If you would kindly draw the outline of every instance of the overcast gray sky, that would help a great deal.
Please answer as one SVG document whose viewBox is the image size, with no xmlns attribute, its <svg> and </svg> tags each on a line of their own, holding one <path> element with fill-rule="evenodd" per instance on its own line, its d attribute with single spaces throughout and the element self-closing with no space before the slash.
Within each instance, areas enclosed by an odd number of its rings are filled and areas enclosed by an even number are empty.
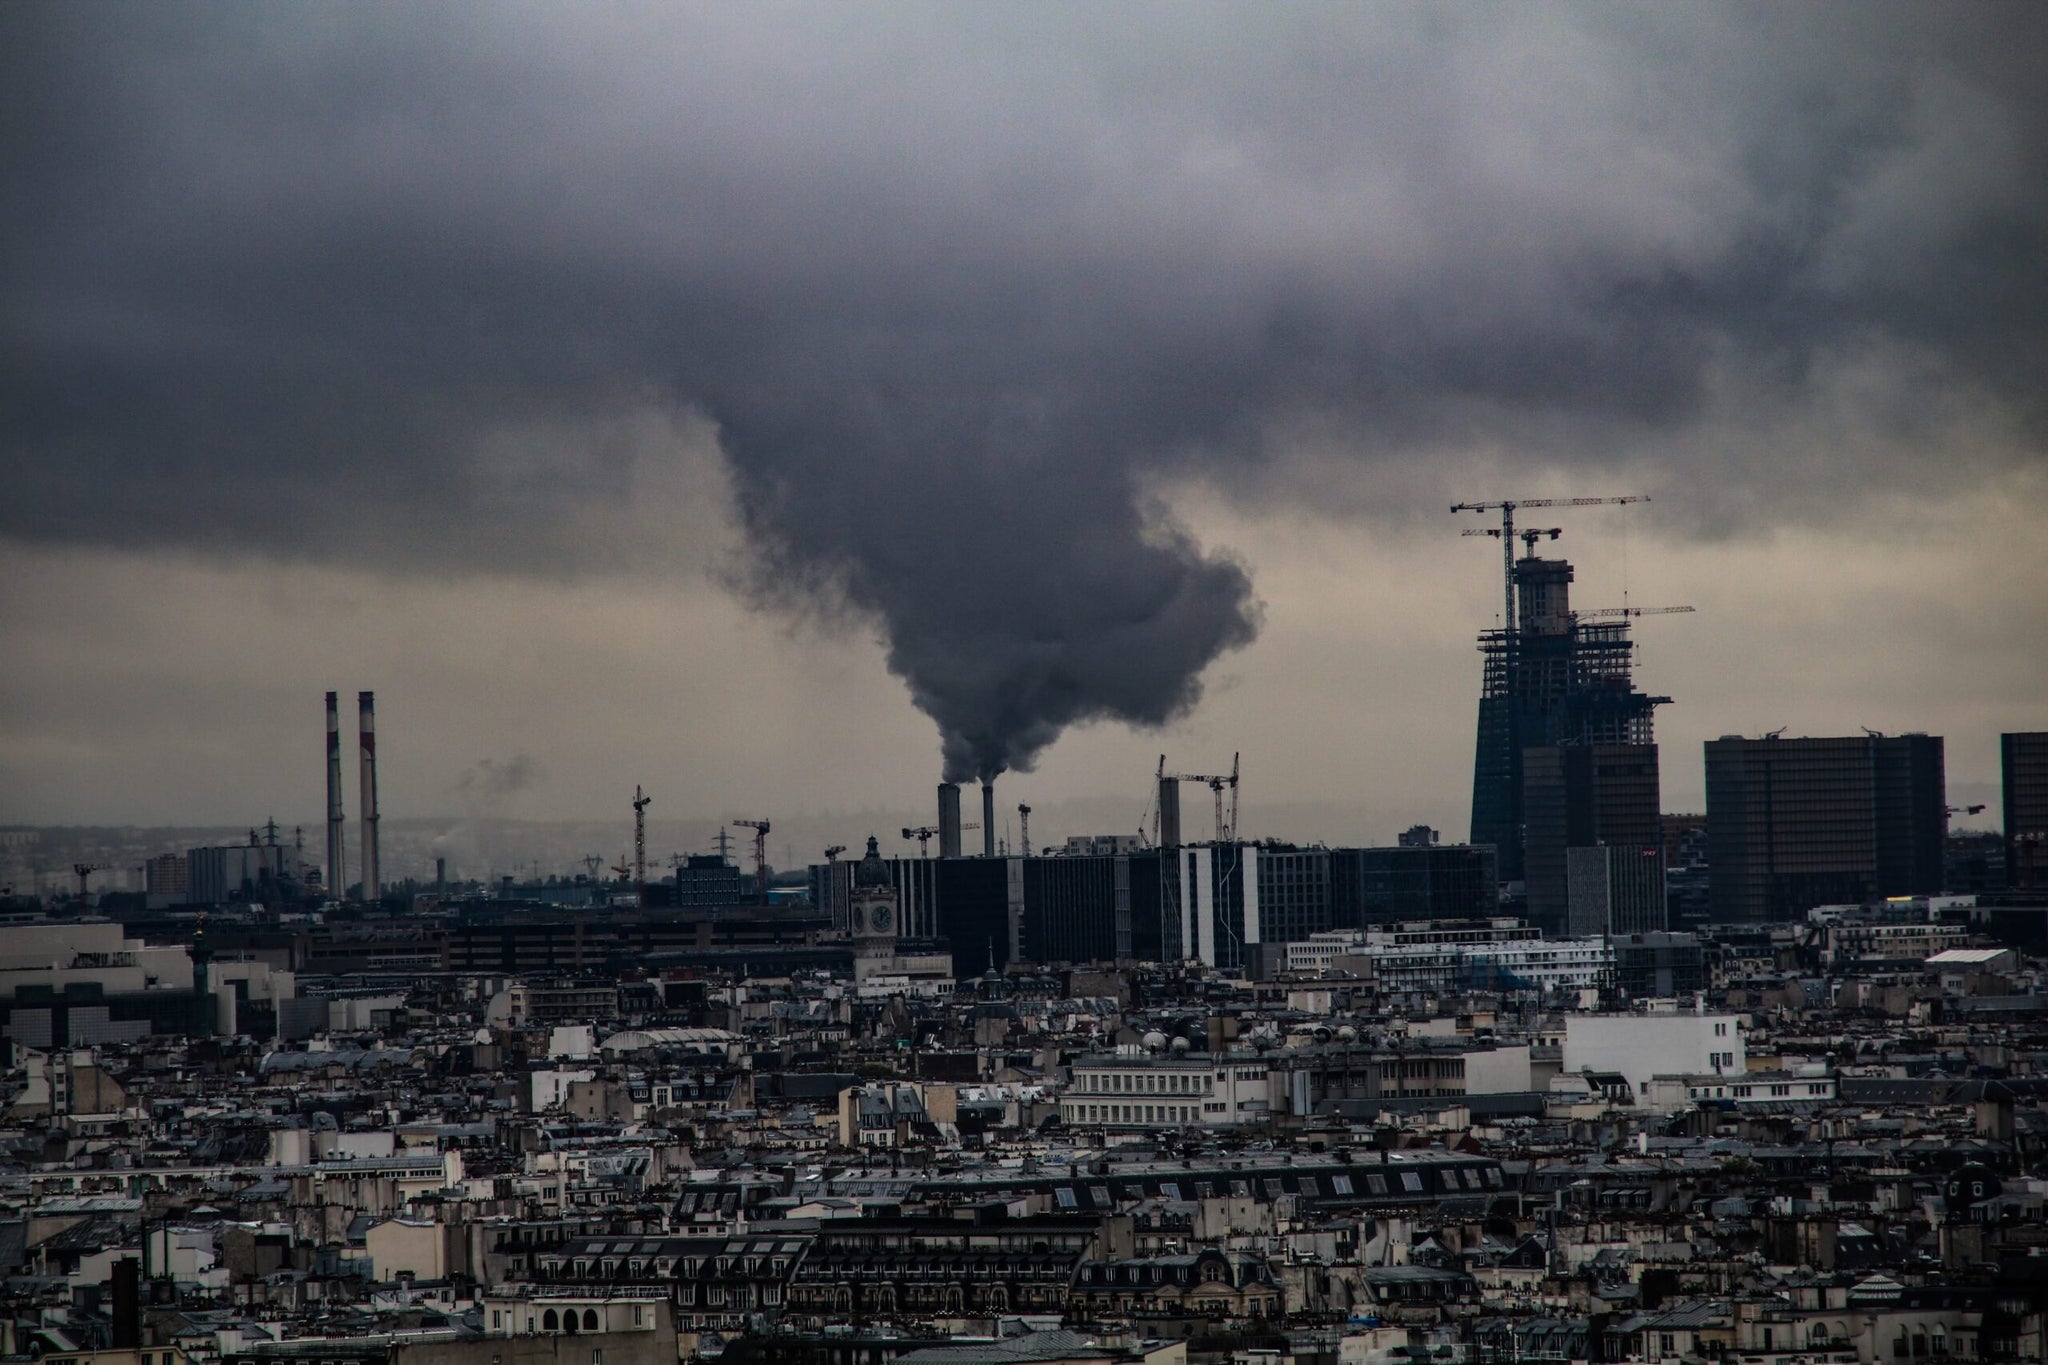
<svg viewBox="0 0 2048 1365">
<path fill-rule="evenodd" d="M 1649 506 L 1557 513 L 1583 605 L 1697 605 L 1641 624 L 1643 684 L 1677 699 L 1660 717 L 1668 810 L 1700 806 L 1700 741 L 1727 732 L 1925 729 L 1948 736 L 1951 790 L 1982 800 L 2002 729 L 2046 728 L 2048 173 L 2040 5 L 387 5 L 155 6 L 17 3 L 0 8 L 1 262 L 0 821 L 105 823 L 318 818 L 323 690 L 378 691 L 386 813 L 607 816 L 643 781 L 673 817 L 923 807 L 936 778 L 1006 768 L 1005 799 L 1143 798 L 1156 756 L 1202 771 L 1244 752 L 1247 833 L 1382 840 L 1414 819 L 1465 832 L 1478 667 L 1471 638 L 1497 616 L 1498 557 L 1452 500 L 1649 493 Z"/>
</svg>

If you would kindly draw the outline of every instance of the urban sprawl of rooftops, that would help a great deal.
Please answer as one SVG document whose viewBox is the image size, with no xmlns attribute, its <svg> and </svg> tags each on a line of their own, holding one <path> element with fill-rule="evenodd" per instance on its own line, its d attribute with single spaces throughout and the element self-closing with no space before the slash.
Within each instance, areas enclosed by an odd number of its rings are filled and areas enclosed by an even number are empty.
<svg viewBox="0 0 2048 1365">
<path fill-rule="evenodd" d="M 1893 1362 L 2041 1360 L 2048 1349 L 2048 1031 L 2043 958 L 2048 899 L 2027 888 L 1897 896 L 1719 924 L 1701 887 L 1711 833 L 1679 819 L 1658 859 L 1664 902 L 1648 928 L 1582 924 L 1580 866 L 1548 923 L 1498 881 L 1493 850 L 1412 837 L 1395 850 L 1086 841 L 1059 856 L 828 861 L 771 904 L 725 859 L 696 859 L 651 882 L 403 883 L 365 904 L 327 900 L 294 845 L 266 839 L 157 857 L 144 890 L 9 900 L 0 911 L 0 1025 L 7 1047 L 0 1180 L 1 1354 L 40 1365 L 647 1365 L 715 1358 L 736 1365 L 1357 1365 L 1427 1361 Z M 1946 884 L 1981 874 L 1992 840 L 1951 839 Z M 1593 874 L 1593 908 L 1611 910 L 1637 888 Z"/>
</svg>

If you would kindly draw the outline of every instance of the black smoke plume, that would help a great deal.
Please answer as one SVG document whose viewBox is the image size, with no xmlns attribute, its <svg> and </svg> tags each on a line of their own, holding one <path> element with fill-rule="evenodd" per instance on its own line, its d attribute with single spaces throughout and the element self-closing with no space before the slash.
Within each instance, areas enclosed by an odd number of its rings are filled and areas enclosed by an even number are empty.
<svg viewBox="0 0 2048 1365">
<path fill-rule="evenodd" d="M 337 559 L 390 571 L 560 573 L 616 546 L 653 553 L 659 528 L 608 529 L 672 472 L 620 433 L 641 409 L 706 415 L 718 428 L 762 599 L 848 609 L 881 630 L 892 666 L 940 728 L 948 778 L 1029 766 L 1066 726 L 1099 718 L 1156 725 L 1194 704 L 1204 668 L 1256 630 L 1249 575 L 1151 507 L 1148 491 L 1177 474 L 1391 526 L 1459 496 L 1525 496 L 1537 474 L 1626 470 L 1632 491 L 1685 483 L 1689 517 L 1754 529 L 1957 475 L 1937 422 L 1954 414 L 2039 462 L 2048 310 L 2042 5 L 1538 6 L 1470 14 L 1436 7 L 671 5 L 642 11 L 507 5 L 163 6 L 20 0 L 0 7 L 0 537 Z M 1444 453 L 1496 467 L 1490 487 L 1436 485 Z M 1783 459 L 1785 430 L 1822 455 Z"/>
</svg>

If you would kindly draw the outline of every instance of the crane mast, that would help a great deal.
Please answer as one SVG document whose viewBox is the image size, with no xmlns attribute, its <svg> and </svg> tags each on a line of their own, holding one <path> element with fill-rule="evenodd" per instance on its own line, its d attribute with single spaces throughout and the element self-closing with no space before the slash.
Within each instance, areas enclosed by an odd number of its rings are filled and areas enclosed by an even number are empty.
<svg viewBox="0 0 2048 1365">
<path fill-rule="evenodd" d="M 735 819 L 728 822 L 731 826 L 748 828 L 754 831 L 754 846 L 757 895 L 761 904 L 766 905 L 768 901 L 765 855 L 767 837 L 771 829 L 771 821 L 765 820 Z"/>
<path fill-rule="evenodd" d="M 1651 501 L 1647 494 L 1626 496 L 1457 502 L 1450 506 L 1450 512 L 1471 511 L 1477 513 L 1499 510 L 1501 517 L 1501 527 L 1471 534 L 1497 535 L 1502 542 L 1504 566 L 1504 602 L 1503 631 L 1511 677 L 1517 629 L 1514 571 L 1515 512 L 1518 508 L 1611 505 L 1622 505 Z M 1534 536 L 1546 535 L 1555 540 L 1558 531 L 1547 528 L 1541 531 L 1525 532 L 1524 537 L 1533 551 Z"/>
<path fill-rule="evenodd" d="M 1184 781 L 1203 783 L 1211 789 L 1214 802 L 1215 840 L 1219 843 L 1228 842 L 1236 837 L 1238 813 L 1239 755 L 1234 753 L 1231 773 L 1224 775 L 1212 775 L 1164 772 L 1164 759 L 1162 755 L 1159 782 Z M 1226 789 L 1231 793 L 1227 818 L 1224 803 L 1224 793 Z"/>
<path fill-rule="evenodd" d="M 633 867 L 637 904 L 644 907 L 646 903 L 646 865 L 645 810 L 651 799 L 645 795 L 637 783 L 633 807 L 635 816 L 634 831 L 634 856 Z"/>
</svg>

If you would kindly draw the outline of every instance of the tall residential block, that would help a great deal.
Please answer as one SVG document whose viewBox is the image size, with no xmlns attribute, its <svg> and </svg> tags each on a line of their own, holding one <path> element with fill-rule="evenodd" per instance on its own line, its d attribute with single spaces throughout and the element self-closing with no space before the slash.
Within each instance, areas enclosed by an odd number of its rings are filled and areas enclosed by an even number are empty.
<svg viewBox="0 0 2048 1365">
<path fill-rule="evenodd" d="M 1944 741 L 1935 735 L 1865 736 L 1785 739 L 1729 736 L 1706 743 L 1707 833 L 1711 915 L 1716 922 L 1780 921 L 1798 918 L 1814 906 L 1941 891 L 1945 814 Z"/>
</svg>

